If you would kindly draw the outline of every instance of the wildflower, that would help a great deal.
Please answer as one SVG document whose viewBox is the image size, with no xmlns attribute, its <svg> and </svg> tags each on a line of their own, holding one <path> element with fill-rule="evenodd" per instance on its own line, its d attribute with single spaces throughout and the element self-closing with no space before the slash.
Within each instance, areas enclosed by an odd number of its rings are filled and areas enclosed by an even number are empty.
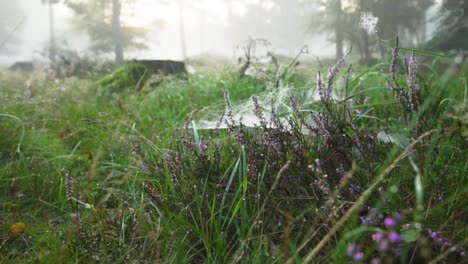
<svg viewBox="0 0 468 264">
<path fill-rule="evenodd" d="M 315 162 L 317 167 L 320 167 L 321 165 L 320 159 L 316 159 Z"/>
<path fill-rule="evenodd" d="M 415 53 L 413 52 L 412 51 L 408 64 L 408 76 L 407 83 L 409 88 L 412 89 L 416 88 L 416 75 L 417 71 L 418 63 L 415 57 Z"/>
<path fill-rule="evenodd" d="M 428 230 L 429 236 L 438 244 L 454 252 L 455 252 L 462 257 L 466 257 L 466 253 L 462 248 L 455 246 L 449 241 L 442 237 L 438 232 L 430 230 Z"/>
<path fill-rule="evenodd" d="M 361 188 L 357 185 L 353 183 L 351 183 L 348 189 L 351 194 L 355 194 L 359 193 L 360 189 Z"/>
<path fill-rule="evenodd" d="M 323 82 L 319 71 L 317 74 L 317 90 L 319 94 L 321 99 L 324 100 L 323 87 Z"/>
<path fill-rule="evenodd" d="M 200 140 L 198 144 L 198 146 L 202 153 L 205 153 L 208 148 L 208 147 L 204 141 Z"/>
<path fill-rule="evenodd" d="M 328 70 L 328 79 L 327 84 L 324 91 L 323 96 L 322 98 L 321 96 L 321 100 L 325 102 L 325 101 L 329 101 L 331 97 L 331 93 L 333 82 L 340 69 L 345 62 L 344 58 L 349 54 L 349 53 L 343 57 L 339 59 L 335 65 Z"/>
<path fill-rule="evenodd" d="M 354 261 L 358 261 L 363 259 L 364 257 L 364 255 L 362 251 L 361 252 L 362 247 L 361 245 L 353 243 L 350 243 L 348 246 L 347 251 L 347 255 L 353 259 Z"/>
<path fill-rule="evenodd" d="M 403 222 L 404 218 L 403 214 L 396 212 L 398 213 L 394 213 L 393 217 L 398 225 L 400 223 Z"/>
<path fill-rule="evenodd" d="M 22 233 L 24 232 L 26 228 L 26 224 L 25 224 L 22 222 L 18 222 L 16 223 L 11 225 L 10 227 L 10 231 L 15 234 Z"/>
<path fill-rule="evenodd" d="M 396 221 L 392 218 L 388 217 L 384 219 L 384 226 L 388 229 L 392 228 L 396 226 Z"/>
<path fill-rule="evenodd" d="M 377 210 L 376 208 L 368 207 L 369 211 L 367 215 L 368 216 L 364 216 L 360 217 L 361 223 L 365 225 L 374 225 L 376 224 L 378 219 L 377 218 Z"/>
<path fill-rule="evenodd" d="M 254 112 L 257 117 L 260 121 L 260 125 L 266 130 L 267 126 L 267 123 L 263 115 L 262 110 L 258 102 L 258 99 L 255 95 L 254 97 L 253 95 L 252 100 L 254 104 Z"/>
<path fill-rule="evenodd" d="M 399 52 L 398 43 L 398 37 L 396 40 L 396 45 L 393 49 L 392 52 L 392 56 L 390 70 L 390 75 L 393 82 L 396 86 L 397 87 L 399 88 L 396 77 L 397 72 L 398 58 L 398 50 Z M 389 86 L 393 88 L 390 84 Z M 389 84 L 391 83 L 386 82 Z"/>
<path fill-rule="evenodd" d="M 374 234 L 373 233 L 372 237 L 374 241 L 378 242 L 382 241 L 385 237 L 385 236 L 382 232 L 378 232 Z"/>
<path fill-rule="evenodd" d="M 392 90 L 394 90 L 393 86 L 389 83 L 391 82 L 386 81 L 385 85 L 387 89 Z"/>
<path fill-rule="evenodd" d="M 69 172 L 65 174 L 65 187 L 67 200 L 71 200 L 73 196 L 73 177 Z"/>
<path fill-rule="evenodd" d="M 445 198 L 445 192 L 443 192 L 438 195 L 438 199 L 439 201 L 443 201 Z"/>
<path fill-rule="evenodd" d="M 395 244 L 398 244 L 404 242 L 399 233 L 394 231 L 393 231 L 389 233 L 388 236 L 389 241 Z"/>
<path fill-rule="evenodd" d="M 353 260 L 357 261 L 362 260 L 364 256 L 363 252 L 357 252 L 355 255 L 354 253 Z"/>
<path fill-rule="evenodd" d="M 373 224 L 371 217 L 363 216 L 364 217 L 360 217 L 361 223 L 364 225 L 369 225 Z"/>
<path fill-rule="evenodd" d="M 379 251 L 384 252 L 388 250 L 390 245 L 389 241 L 387 239 L 383 239 L 378 243 L 378 247 Z"/>
</svg>

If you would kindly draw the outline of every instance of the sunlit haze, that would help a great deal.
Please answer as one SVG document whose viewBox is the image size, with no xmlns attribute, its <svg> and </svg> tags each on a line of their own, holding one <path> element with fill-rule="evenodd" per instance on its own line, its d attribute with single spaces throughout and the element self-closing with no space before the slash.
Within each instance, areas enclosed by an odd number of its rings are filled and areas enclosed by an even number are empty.
<svg viewBox="0 0 468 264">
<path fill-rule="evenodd" d="M 271 42 L 271 50 L 276 53 L 292 56 L 298 52 L 302 46 L 307 45 L 311 54 L 322 57 L 333 56 L 335 49 L 329 34 L 319 33 L 311 34 L 316 30 L 307 24 L 308 15 L 282 21 L 280 24 L 270 18 L 262 18 L 267 25 L 276 22 L 271 29 L 265 30 L 265 27 L 257 27 L 259 19 L 254 12 L 249 12 L 249 8 L 259 7 L 273 14 L 278 13 L 279 8 L 273 0 L 245 0 L 241 1 L 227 0 L 180 0 L 184 6 L 179 10 L 179 1 L 173 0 L 152 1 L 147 0 L 123 1 L 121 22 L 127 26 L 144 28 L 146 32 L 146 38 L 145 43 L 148 48 L 143 50 L 126 50 L 125 58 L 182 59 L 181 27 L 179 14 L 182 14 L 182 20 L 186 45 L 186 56 L 191 57 L 208 53 L 220 55 L 233 59 L 238 45 L 249 37 L 266 39 Z M 9 64 L 15 61 L 26 60 L 43 60 L 49 39 L 49 7 L 40 0 L 18 0 L 17 4 L 23 14 L 12 18 L 7 21 L 11 28 L 17 27 L 16 33 L 18 40 L 15 44 L 15 49 L 8 53 L 0 52 L 0 64 Z M 73 24 L 74 12 L 62 3 L 53 5 L 55 36 L 56 43 L 81 52 L 88 50 L 90 43 L 86 32 L 78 32 Z M 309 14 L 319 10 L 318 6 L 307 5 L 308 9 L 300 10 L 300 12 Z M 12 40 L 7 38 L 0 41 L 7 42 Z M 429 36 L 431 31 L 430 24 L 428 30 Z M 302 5 L 306 1 L 297 1 Z M 430 12 L 435 12 L 433 7 Z"/>
</svg>

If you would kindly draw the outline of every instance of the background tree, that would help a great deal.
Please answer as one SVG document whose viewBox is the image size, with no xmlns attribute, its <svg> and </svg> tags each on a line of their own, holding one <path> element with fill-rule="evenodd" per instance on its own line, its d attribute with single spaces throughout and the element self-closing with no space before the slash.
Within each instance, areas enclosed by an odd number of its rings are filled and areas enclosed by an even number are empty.
<svg viewBox="0 0 468 264">
<path fill-rule="evenodd" d="M 181 52 L 182 60 L 185 60 L 187 56 L 186 41 L 185 35 L 184 16 L 184 4 L 183 0 L 178 0 L 178 6 L 179 26 L 180 40 L 181 48 Z"/>
<path fill-rule="evenodd" d="M 439 13 L 440 17 L 438 23 L 438 28 L 434 36 L 427 45 L 428 48 L 434 50 L 448 52 L 454 52 L 461 53 L 464 59 L 466 58 L 468 49 L 468 16 L 466 15 L 468 11 L 468 1 L 464 0 L 445 0 L 442 4 Z"/>
<path fill-rule="evenodd" d="M 369 10 L 379 19 L 377 37 L 383 40 L 393 40 L 397 35 L 403 46 L 416 46 L 424 44 L 426 41 L 426 16 L 427 10 L 436 2 L 433 0 L 414 0 L 410 1 L 404 0 L 398 0 L 386 1 L 384 0 L 374 1 L 364 0 L 368 2 Z M 379 43 L 375 43 L 373 47 L 381 49 L 380 50 L 382 58 L 388 52 L 383 49 L 384 45 L 375 45 Z"/>
<path fill-rule="evenodd" d="M 112 37 L 115 47 L 115 61 L 118 65 L 119 64 L 123 63 L 124 58 L 123 51 L 123 36 L 122 29 L 120 21 L 121 8 L 121 4 L 119 0 L 112 0 L 112 21 L 111 19 L 112 25 Z"/>
<path fill-rule="evenodd" d="M 398 35 L 404 45 L 415 45 L 423 42 L 425 33 L 425 17 L 427 9 L 434 3 L 434 0 L 394 0 L 390 1 L 386 0 L 311 0 L 318 8 L 320 14 L 314 13 L 310 15 L 310 29 L 328 33 L 332 35 L 331 39 L 337 46 L 337 58 L 342 54 L 342 49 L 338 48 L 342 45 L 341 33 L 345 42 L 359 51 L 362 59 L 368 61 L 370 57 L 380 46 L 381 55 L 386 54 L 379 44 L 378 39 L 391 40 Z M 361 12 L 368 12 L 379 19 L 377 26 L 377 38 L 363 36 L 363 31 L 359 27 L 359 23 Z M 348 10 L 342 11 L 347 7 L 352 7 Z M 341 5 L 341 9 L 337 8 Z"/>
<path fill-rule="evenodd" d="M 309 25 L 309 32 L 313 34 L 322 33 L 327 33 L 330 42 L 334 42 L 336 46 L 335 53 L 336 59 L 340 59 L 343 55 L 344 41 L 346 41 L 352 46 L 361 48 L 359 29 L 358 25 L 359 21 L 358 17 L 355 15 L 357 13 L 354 9 L 353 12 L 343 12 L 342 0 L 330 0 L 326 1 L 318 0 L 311 0 L 310 3 L 316 6 L 315 12 L 310 14 Z"/>
<path fill-rule="evenodd" d="M 49 59 L 52 64 L 54 64 L 55 63 L 56 51 L 55 34 L 54 15 L 53 5 L 59 2 L 58 0 L 42 0 L 42 4 L 48 4 L 49 18 Z"/>
<path fill-rule="evenodd" d="M 22 26 L 26 18 L 21 10 L 18 6 L 17 1 L 4 0 L 0 0 L 0 54 L 5 53 L 9 53 L 14 52 L 16 46 L 20 41 L 19 35 L 21 32 Z"/>
<path fill-rule="evenodd" d="M 131 48 L 142 49 L 147 47 L 144 42 L 146 33 L 144 28 L 140 27 L 133 27 L 125 24 L 122 20 L 122 10 L 131 3 L 123 0 L 67 0 L 66 4 L 76 13 L 75 22 L 76 29 L 86 32 L 90 38 L 91 44 L 91 49 L 97 53 L 108 53 L 113 50 L 116 63 L 122 63 L 124 59 L 124 51 Z"/>
<path fill-rule="evenodd" d="M 272 0 L 270 1 L 256 1 L 258 2 L 244 1 L 243 3 L 246 7 L 246 13 L 242 15 L 236 14 L 232 11 L 235 2 L 240 3 L 235 1 L 227 1 L 227 14 L 229 18 L 229 25 L 228 29 L 230 42 L 240 44 L 250 37 L 257 39 L 264 39 L 270 41 L 272 46 L 290 54 L 297 53 L 306 42 L 304 38 L 304 33 L 306 33 L 305 20 L 309 12 L 307 10 L 315 8 L 310 5 L 306 5 L 305 2 L 297 0 Z M 297 30 L 303 28 L 302 32 Z"/>
</svg>

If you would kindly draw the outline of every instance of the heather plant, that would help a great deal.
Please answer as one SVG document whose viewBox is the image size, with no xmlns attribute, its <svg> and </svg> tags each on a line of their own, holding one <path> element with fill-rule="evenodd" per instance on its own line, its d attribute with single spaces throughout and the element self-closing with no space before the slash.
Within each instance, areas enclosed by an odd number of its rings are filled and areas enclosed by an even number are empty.
<svg viewBox="0 0 468 264">
<path fill-rule="evenodd" d="M 260 122 L 254 127 L 246 127 L 233 117 L 232 104 L 226 91 L 225 95 L 226 109 L 225 118 L 220 121 L 226 123 L 225 136 L 229 138 L 220 142 L 214 140 L 212 135 L 204 135 L 210 139 L 202 142 L 194 125 L 192 130 L 186 129 L 182 142 L 193 154 L 189 155 L 190 159 L 197 157 L 195 163 L 209 165 L 211 159 L 216 160 L 210 168 L 216 176 L 222 174 L 215 169 L 223 167 L 222 157 L 235 153 L 245 159 L 247 179 L 252 188 L 250 197 L 254 197 L 252 204 L 259 197 L 269 197 L 269 190 L 274 190 L 275 197 L 282 199 L 289 197 L 313 197 L 310 206 L 319 209 L 322 215 L 327 215 L 339 219 L 344 215 L 349 203 L 363 197 L 367 184 L 376 180 L 381 183 L 382 179 L 374 177 L 382 168 L 382 161 L 388 158 L 388 154 L 396 151 L 401 144 L 392 139 L 389 130 L 382 130 L 379 117 L 369 121 L 350 101 L 356 95 L 349 95 L 349 68 L 345 77 L 344 100 L 332 98 L 332 87 L 343 61 L 339 61 L 337 65 L 330 69 L 326 86 L 319 72 L 317 80 L 317 90 L 320 96 L 320 102 L 314 105 L 314 109 L 299 109 L 298 101 L 294 97 L 290 97 L 290 115 L 286 118 L 280 118 L 273 106 L 269 112 L 270 120 L 266 119 L 256 97 L 252 97 L 255 115 Z M 395 94 L 395 99 L 401 103 L 406 133 L 405 137 L 420 138 L 430 143 L 432 132 L 424 111 L 430 112 L 428 104 L 440 104 L 440 99 L 432 97 L 426 102 L 421 101 L 422 85 L 417 83 L 417 64 L 415 53 L 411 53 L 407 66 L 405 87 L 400 86 L 396 73 L 398 53 L 398 48 L 394 48 L 389 77 L 394 83 L 395 88 L 387 83 Z M 410 245 L 416 235 L 421 232 L 421 215 L 415 217 L 415 228 L 406 233 L 414 233 L 405 240 L 399 232 L 393 231 L 397 222 L 401 222 L 401 214 L 392 218 L 386 217 L 382 224 L 389 230 L 385 233 L 377 233 L 375 243 L 382 254 L 380 258 L 390 260 L 403 258 L 401 245 Z M 415 157 L 409 160 L 422 165 L 430 154 L 424 146 L 409 150 Z M 368 259 L 360 249 L 362 245 L 350 250 L 353 260 Z M 276 204 L 276 210 L 293 210 L 298 205 L 288 201 L 284 208 Z M 364 98 L 364 105 L 370 105 L 369 98 Z M 421 169 L 415 164 L 416 172 L 421 173 Z M 308 133 L 304 134 L 302 128 L 308 128 Z M 307 232 L 298 228 L 295 232 Z M 227 186 L 237 186 L 229 182 Z M 379 138 L 379 134 L 388 136 Z M 272 219 L 273 215 L 264 219 Z M 326 223 L 330 220 L 321 219 Z M 424 110 L 419 108 L 424 105 Z M 178 162 L 183 166 L 184 162 Z"/>
</svg>

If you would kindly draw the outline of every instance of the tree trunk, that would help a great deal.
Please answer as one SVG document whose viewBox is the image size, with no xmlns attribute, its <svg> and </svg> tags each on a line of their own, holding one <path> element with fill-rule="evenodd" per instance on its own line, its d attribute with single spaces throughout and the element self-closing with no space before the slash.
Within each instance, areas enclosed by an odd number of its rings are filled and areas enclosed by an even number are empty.
<svg viewBox="0 0 468 264">
<path fill-rule="evenodd" d="M 123 49 L 123 36 L 121 27 L 120 22 L 120 14 L 121 8 L 120 1 L 118 0 L 113 0 L 112 3 L 112 28 L 113 36 L 115 47 L 115 62 L 118 64 L 122 64 L 124 60 Z"/>
<path fill-rule="evenodd" d="M 55 37 L 54 22 L 53 3 L 50 1 L 48 1 L 49 15 L 49 58 L 51 65 L 54 65 L 55 61 L 55 54 L 56 56 L 55 47 Z"/>
<path fill-rule="evenodd" d="M 338 60 L 342 58 L 343 56 L 343 43 L 344 39 L 342 27 L 343 27 L 342 18 L 343 14 L 342 13 L 342 9 L 341 0 L 335 0 L 336 2 L 336 11 L 335 29 L 336 49 L 336 59 Z"/>
<path fill-rule="evenodd" d="M 185 34 L 184 21 L 183 10 L 184 12 L 183 5 L 183 0 L 178 0 L 178 4 L 179 22 L 180 37 L 181 51 L 182 61 L 186 59 L 187 54 L 186 49 L 186 43 Z"/>
</svg>

